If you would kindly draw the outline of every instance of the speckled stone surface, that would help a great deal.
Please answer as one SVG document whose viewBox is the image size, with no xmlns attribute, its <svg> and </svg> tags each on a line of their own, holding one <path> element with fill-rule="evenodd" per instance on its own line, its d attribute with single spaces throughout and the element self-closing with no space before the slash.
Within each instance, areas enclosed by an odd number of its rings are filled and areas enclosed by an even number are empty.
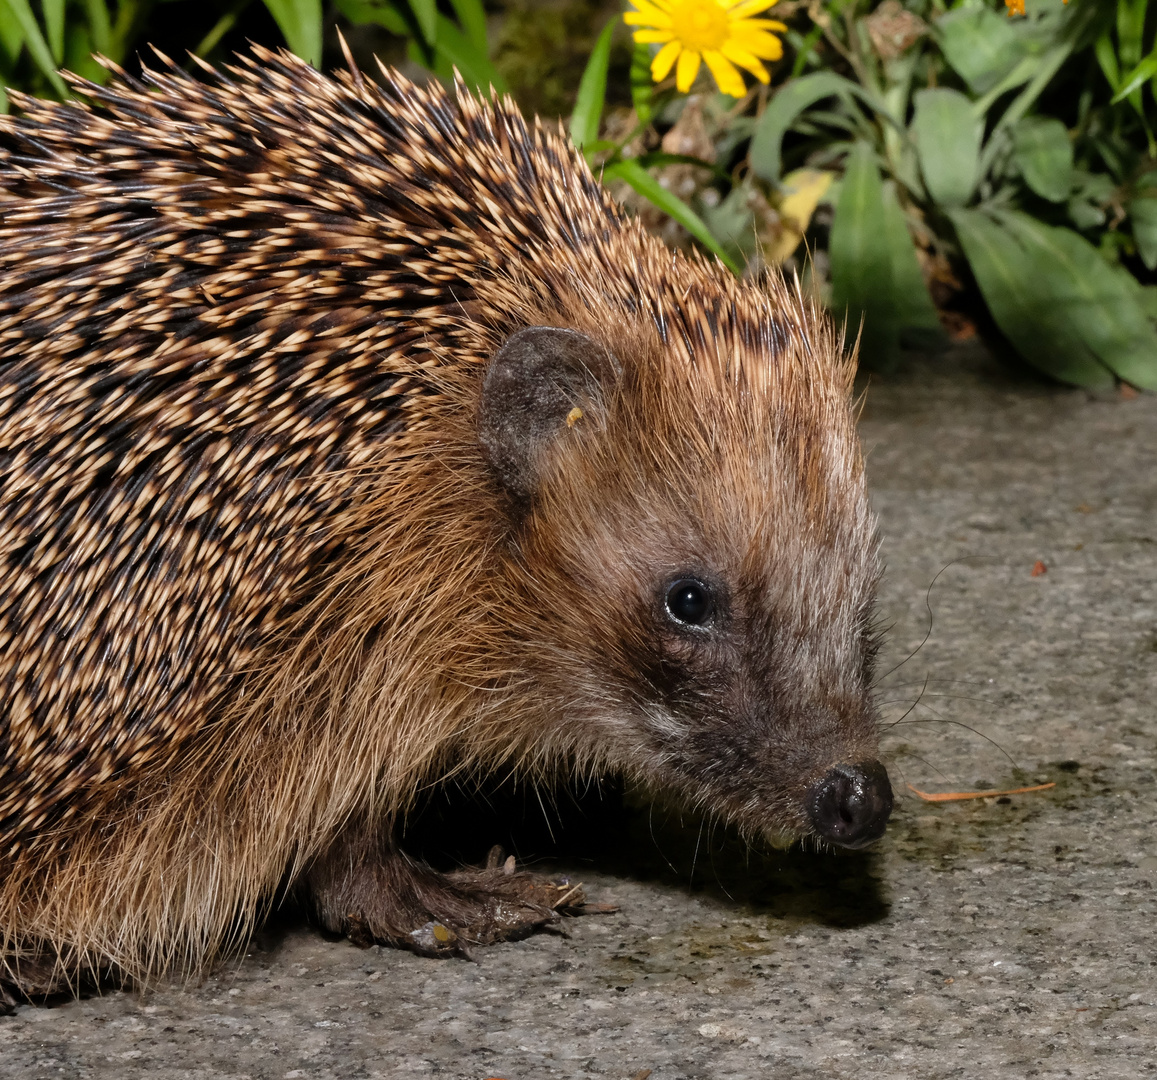
<svg viewBox="0 0 1157 1080">
<path fill-rule="evenodd" d="M 869 854 L 749 853 L 723 832 L 636 808 L 601 814 L 592 860 L 566 862 L 566 836 L 555 853 L 594 898 L 622 905 L 618 914 L 568 921 L 565 935 L 547 934 L 482 952 L 478 963 L 434 961 L 327 940 L 290 918 L 263 933 L 246 956 L 197 987 L 160 988 L 143 997 L 119 992 L 0 1019 L 0 1077 L 306 1078 L 633 1078 L 651 1070 L 652 1080 L 995 1078 L 1131 1078 L 1157 1075 L 1157 843 L 1157 398 L 1098 398 L 1006 375 L 965 350 L 870 386 L 862 427 L 888 564 L 881 606 L 889 631 L 882 670 L 886 671 L 918 647 L 933 611 L 928 643 L 881 683 L 888 765 L 900 800 L 887 838 Z M 1053 781 L 1050 791 L 963 803 L 922 803 L 904 785 L 934 790 L 1000 789 Z"/>
</svg>

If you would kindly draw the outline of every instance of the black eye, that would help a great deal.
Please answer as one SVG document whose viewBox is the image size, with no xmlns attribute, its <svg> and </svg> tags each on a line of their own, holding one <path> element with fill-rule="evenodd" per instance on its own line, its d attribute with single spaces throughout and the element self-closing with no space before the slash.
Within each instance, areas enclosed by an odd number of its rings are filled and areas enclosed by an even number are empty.
<svg viewBox="0 0 1157 1080">
<path fill-rule="evenodd" d="M 700 626 L 710 621 L 715 609 L 714 601 L 709 588 L 703 583 L 694 579 L 680 579 L 671 584 L 667 591 L 665 601 L 668 614 L 676 621 L 687 625 Z"/>
</svg>

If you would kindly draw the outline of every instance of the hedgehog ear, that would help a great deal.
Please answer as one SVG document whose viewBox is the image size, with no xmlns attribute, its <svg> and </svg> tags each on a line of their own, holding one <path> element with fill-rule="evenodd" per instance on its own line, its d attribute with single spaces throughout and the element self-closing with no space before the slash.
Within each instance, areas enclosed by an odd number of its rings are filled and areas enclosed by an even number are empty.
<svg viewBox="0 0 1157 1080">
<path fill-rule="evenodd" d="M 618 364 L 604 346 L 578 331 L 548 327 L 529 327 L 513 333 L 491 358 L 483 380 L 478 419 L 480 441 L 496 476 L 509 493 L 519 499 L 529 499 L 537 489 L 543 451 L 566 429 L 568 418 L 576 407 L 587 409 L 601 400 L 608 385 L 616 377 Z"/>
</svg>

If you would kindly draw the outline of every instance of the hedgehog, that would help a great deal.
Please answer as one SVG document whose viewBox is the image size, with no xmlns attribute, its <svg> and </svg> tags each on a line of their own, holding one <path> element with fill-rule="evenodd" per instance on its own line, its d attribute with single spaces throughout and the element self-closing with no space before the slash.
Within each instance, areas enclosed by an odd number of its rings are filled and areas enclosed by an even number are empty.
<svg viewBox="0 0 1157 1080">
<path fill-rule="evenodd" d="M 670 251 L 616 205 L 563 135 L 523 120 L 514 102 L 350 69 L 327 77 L 291 55 L 256 48 L 229 66 L 186 74 L 162 56 L 137 79 L 116 68 L 107 87 L 69 76 L 76 99 L 56 104 L 12 94 L 21 116 L 0 118 L 0 691 L 0 966 L 7 1005 L 98 979 L 146 980 L 162 971 L 197 972 L 246 938 L 280 896 L 297 895 L 327 931 L 442 956 L 529 932 L 582 903 L 576 891 L 501 861 L 441 874 L 406 853 L 406 823 L 420 791 L 502 775 L 544 788 L 566 777 L 614 776 L 732 823 L 746 835 L 860 847 L 881 836 L 892 805 L 871 692 L 879 554 L 853 416 L 854 353 L 827 316 L 779 273 L 743 282 L 715 261 Z"/>
</svg>

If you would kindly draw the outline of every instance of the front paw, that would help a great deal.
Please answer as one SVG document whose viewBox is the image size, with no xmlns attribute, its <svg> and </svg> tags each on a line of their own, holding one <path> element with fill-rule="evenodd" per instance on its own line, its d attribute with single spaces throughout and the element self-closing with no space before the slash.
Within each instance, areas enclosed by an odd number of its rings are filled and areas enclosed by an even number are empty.
<svg viewBox="0 0 1157 1080">
<path fill-rule="evenodd" d="M 485 867 L 440 874 L 394 850 L 372 863 L 331 857 L 309 876 L 313 903 L 323 926 L 364 947 L 375 943 L 390 944 L 431 956 L 468 955 L 473 947 L 519 938 L 557 922 L 562 914 L 575 914 L 584 908 L 582 888 L 563 879 L 555 880 L 515 869 L 514 858 L 504 860 L 493 851 Z"/>
</svg>

